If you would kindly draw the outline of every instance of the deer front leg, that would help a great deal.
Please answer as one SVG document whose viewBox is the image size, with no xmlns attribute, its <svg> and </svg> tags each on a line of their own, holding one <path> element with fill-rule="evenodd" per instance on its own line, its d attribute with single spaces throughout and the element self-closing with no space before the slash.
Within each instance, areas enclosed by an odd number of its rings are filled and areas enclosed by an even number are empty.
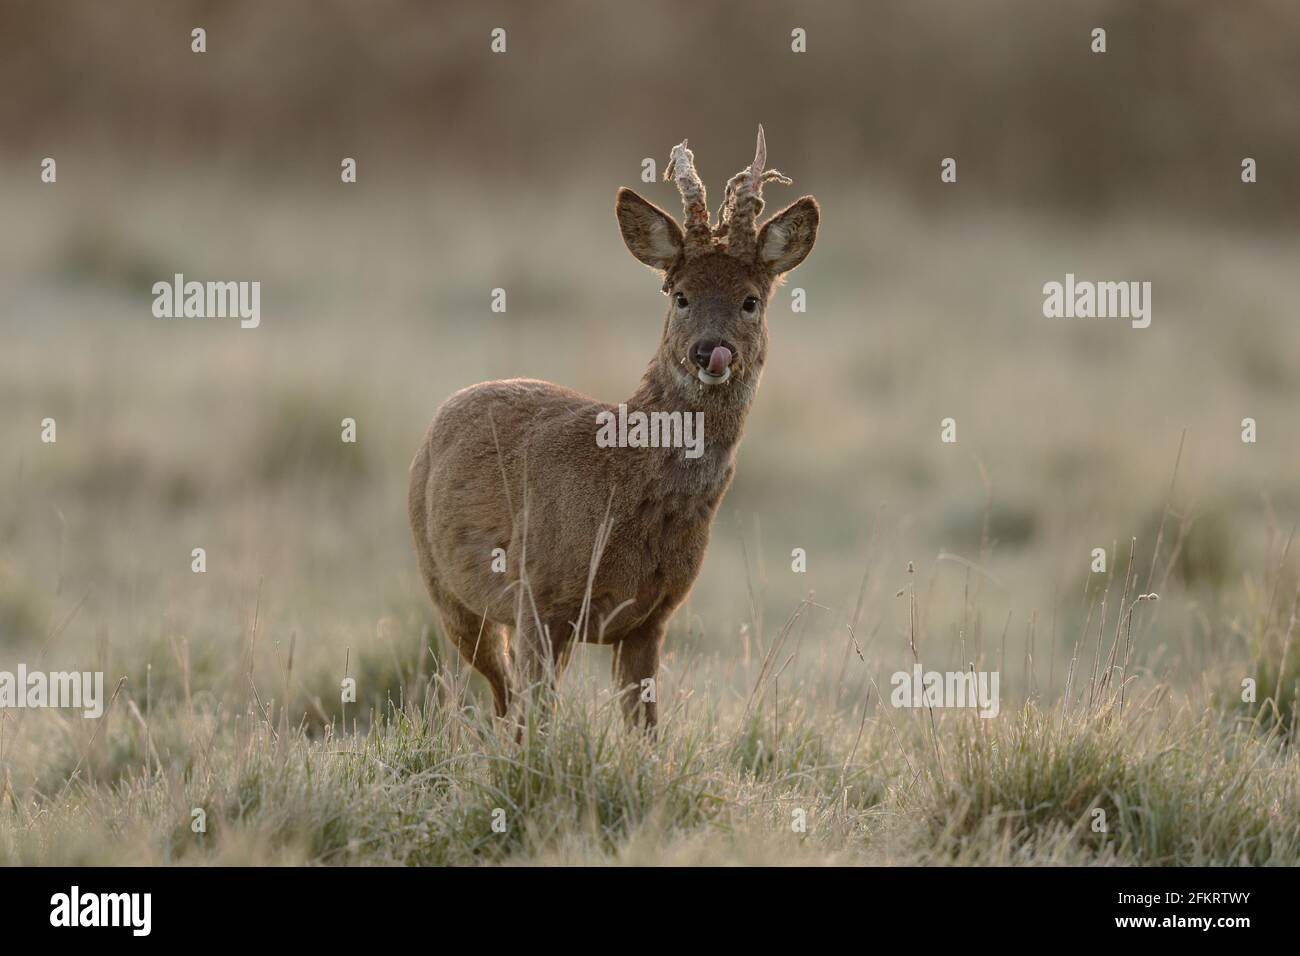
<svg viewBox="0 0 1300 956">
<path fill-rule="evenodd" d="M 617 691 L 621 693 L 624 712 L 629 723 L 634 726 L 641 725 L 653 731 L 657 724 L 658 673 L 660 652 L 664 638 L 665 628 L 657 622 L 626 637 L 614 646 L 614 674 Z"/>
</svg>

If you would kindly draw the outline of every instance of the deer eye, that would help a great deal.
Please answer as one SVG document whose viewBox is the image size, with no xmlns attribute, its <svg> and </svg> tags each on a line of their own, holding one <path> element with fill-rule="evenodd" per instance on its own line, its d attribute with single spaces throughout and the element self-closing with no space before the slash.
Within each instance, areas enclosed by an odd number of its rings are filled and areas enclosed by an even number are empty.
<svg viewBox="0 0 1300 956">
<path fill-rule="evenodd" d="M 687 308 L 689 304 L 687 297 L 682 292 L 677 292 L 674 296 L 674 300 L 677 307 L 683 309 Z"/>
<path fill-rule="evenodd" d="M 742 308 L 744 312 L 752 314 L 757 310 L 759 303 L 758 299 L 754 296 L 750 296 L 745 298 L 742 304 Z"/>
</svg>

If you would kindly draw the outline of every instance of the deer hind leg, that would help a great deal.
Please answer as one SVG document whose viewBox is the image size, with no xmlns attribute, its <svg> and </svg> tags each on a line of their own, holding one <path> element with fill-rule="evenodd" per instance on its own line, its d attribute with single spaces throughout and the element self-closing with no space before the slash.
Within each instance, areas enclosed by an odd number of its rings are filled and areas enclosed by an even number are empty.
<svg viewBox="0 0 1300 956">
<path fill-rule="evenodd" d="M 664 629 L 656 624 L 639 630 L 620 641 L 614 648 L 613 668 L 616 692 L 621 693 L 624 712 L 629 723 L 653 730 L 657 724 L 657 679 L 660 653 L 664 637 Z"/>
<path fill-rule="evenodd" d="M 438 603 L 445 633 L 465 660 L 486 679 L 491 689 L 497 716 L 504 717 L 508 712 L 511 701 L 509 649 L 504 628 L 476 614 L 454 600 L 444 600 Z"/>
</svg>

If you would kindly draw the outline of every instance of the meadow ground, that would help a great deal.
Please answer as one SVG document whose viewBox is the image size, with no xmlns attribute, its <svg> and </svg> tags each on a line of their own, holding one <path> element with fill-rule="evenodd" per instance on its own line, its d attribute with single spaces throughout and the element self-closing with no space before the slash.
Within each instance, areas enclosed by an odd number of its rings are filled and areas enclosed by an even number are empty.
<svg viewBox="0 0 1300 956">
<path fill-rule="evenodd" d="M 437 402 L 462 385 L 511 374 L 547 378 L 612 401 L 629 394 L 654 348 L 664 310 L 655 279 L 621 248 L 611 213 L 613 189 L 496 205 L 489 196 L 428 196 L 428 218 L 408 188 L 325 202 L 318 193 L 191 186 L 136 174 L 110 189 L 65 187 L 55 209 L 36 187 L 11 189 L 2 205 L 30 227 L 0 255 L 0 668 L 102 669 L 114 700 L 102 721 L 15 709 L 0 714 L 0 863 L 115 863 L 1300 863 L 1300 769 L 1295 750 L 1298 444 L 1299 332 L 1286 311 L 1300 296 L 1296 241 L 1138 219 L 1099 226 L 978 209 L 923 212 L 847 186 L 817 193 L 828 213 L 817 249 L 771 305 L 772 354 L 699 584 L 669 629 L 657 741 L 626 732 L 610 692 L 607 649 L 586 648 L 521 746 L 485 715 L 486 689 L 447 652 L 416 574 L 404 512 L 406 466 Z M 153 318 L 150 285 L 197 262 L 208 277 L 261 279 L 263 326 Z M 1153 280 L 1153 325 L 1043 319 L 1041 287 L 1067 273 Z M 890 675 L 914 664 L 1001 673 L 1000 716 L 890 707 Z M 544 246 L 511 224 L 559 208 L 566 214 Z M 508 312 L 489 311 L 489 289 L 508 289 Z M 358 703 L 339 702 L 343 676 L 357 678 Z M 342 418 L 357 419 L 359 442 L 339 442 Z M 956 418 L 957 443 L 938 441 L 942 418 Z M 808 312 L 789 311 L 791 289 L 808 290 Z M 1242 418 L 1258 421 L 1259 442 L 1241 442 Z M 43 418 L 57 420 L 58 442 L 40 443 Z M 206 549 L 207 572 L 191 573 L 194 547 Z M 807 572 L 791 570 L 792 549 L 807 551 Z M 1097 547 L 1107 551 L 1107 572 L 1089 571 Z M 1242 680 L 1256 681 L 1256 701 L 1242 703 Z"/>
</svg>

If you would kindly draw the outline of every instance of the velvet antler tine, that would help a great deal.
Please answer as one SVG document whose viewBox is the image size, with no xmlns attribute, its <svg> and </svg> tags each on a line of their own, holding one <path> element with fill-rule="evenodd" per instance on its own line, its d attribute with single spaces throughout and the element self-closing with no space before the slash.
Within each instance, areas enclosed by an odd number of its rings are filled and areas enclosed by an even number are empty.
<svg viewBox="0 0 1300 956">
<path fill-rule="evenodd" d="M 711 243 L 712 236 L 705 188 L 694 166 L 693 155 L 685 140 L 671 150 L 669 162 L 665 169 L 664 178 L 675 182 L 682 198 L 687 255 L 707 250 Z"/>
<path fill-rule="evenodd" d="M 741 258 L 750 258 L 756 253 L 757 220 L 763 209 L 762 187 L 765 183 L 775 181 L 789 186 L 793 181 L 776 170 L 766 170 L 767 148 L 764 129 L 760 123 L 758 129 L 755 154 L 752 164 L 728 180 L 723 206 L 719 214 L 718 236 L 725 236 L 729 254 Z"/>
</svg>

